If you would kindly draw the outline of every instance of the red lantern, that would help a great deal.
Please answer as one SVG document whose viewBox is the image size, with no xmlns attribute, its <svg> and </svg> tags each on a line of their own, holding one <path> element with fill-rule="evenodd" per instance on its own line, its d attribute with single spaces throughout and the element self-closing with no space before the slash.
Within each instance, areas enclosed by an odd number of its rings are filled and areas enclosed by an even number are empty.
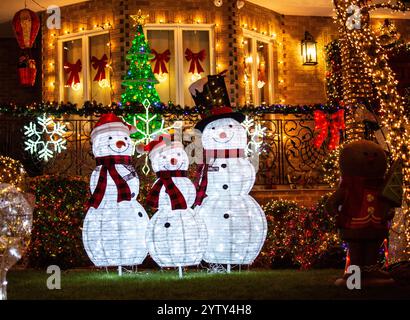
<svg viewBox="0 0 410 320">
<path fill-rule="evenodd" d="M 12 23 L 16 38 L 19 45 L 21 49 L 27 49 L 32 47 L 38 33 L 40 25 L 40 21 L 36 13 L 28 9 L 24 9 L 17 12 L 14 17 Z"/>
<path fill-rule="evenodd" d="M 34 86 L 36 77 L 36 64 L 34 59 L 29 59 L 31 58 L 27 55 L 22 55 L 19 60 L 18 73 L 19 77 L 19 81 L 22 86 Z"/>
</svg>

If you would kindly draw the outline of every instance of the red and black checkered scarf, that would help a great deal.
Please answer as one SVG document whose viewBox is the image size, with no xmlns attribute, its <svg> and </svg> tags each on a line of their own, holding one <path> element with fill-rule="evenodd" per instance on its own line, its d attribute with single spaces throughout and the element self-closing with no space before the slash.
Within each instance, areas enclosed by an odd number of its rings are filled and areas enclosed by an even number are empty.
<svg viewBox="0 0 410 320">
<path fill-rule="evenodd" d="M 159 197 L 162 186 L 165 186 L 165 190 L 169 197 L 171 201 L 172 210 L 183 209 L 187 209 L 186 201 L 182 193 L 174 183 L 171 177 L 187 177 L 189 173 L 185 170 L 175 170 L 173 171 L 161 171 L 157 172 L 158 179 L 147 196 L 146 201 L 147 205 L 156 209 L 158 208 Z"/>
<path fill-rule="evenodd" d="M 96 164 L 102 166 L 100 172 L 97 185 L 91 197 L 88 201 L 86 205 L 87 209 L 91 207 L 98 208 L 104 196 L 106 190 L 107 184 L 107 171 L 111 177 L 114 181 L 117 187 L 118 194 L 117 195 L 117 202 L 126 201 L 131 201 L 131 191 L 128 184 L 118 172 L 115 167 L 116 164 L 131 165 L 131 156 L 107 156 L 103 157 L 96 157 Z"/>
<path fill-rule="evenodd" d="M 197 192 L 196 194 L 195 205 L 201 205 L 203 201 L 207 196 L 206 191 L 207 190 L 209 165 L 210 160 L 218 158 L 243 158 L 245 153 L 244 154 L 244 149 L 225 149 L 223 150 L 204 150 L 203 158 L 204 156 L 203 164 L 200 164 L 198 167 L 194 183 Z"/>
</svg>

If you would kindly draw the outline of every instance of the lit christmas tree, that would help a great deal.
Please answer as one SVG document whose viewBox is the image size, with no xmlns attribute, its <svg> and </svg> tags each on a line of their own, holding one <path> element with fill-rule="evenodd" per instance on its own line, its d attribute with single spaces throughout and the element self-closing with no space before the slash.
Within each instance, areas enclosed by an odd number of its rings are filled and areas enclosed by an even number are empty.
<svg viewBox="0 0 410 320">
<path fill-rule="evenodd" d="M 130 61 L 130 67 L 126 75 L 122 84 L 126 87 L 125 91 L 122 95 L 122 103 L 127 104 L 134 102 L 144 104 L 148 100 L 150 106 L 156 106 L 160 104 L 160 99 L 155 87 L 158 82 L 153 73 L 150 62 L 153 58 L 149 44 L 145 37 L 143 30 L 144 21 L 146 17 L 139 11 L 137 15 L 130 16 L 135 22 L 133 27 L 136 27 L 136 33 L 126 59 Z M 135 115 L 124 117 L 124 120 L 138 128 L 138 132 L 132 135 L 132 139 L 143 140 L 147 137 L 141 136 L 141 132 L 146 132 L 149 125 L 149 132 L 154 132 L 161 128 L 162 122 L 159 115 L 149 115 L 148 121 L 141 121 L 141 117 L 145 119 L 146 113 L 136 116 Z"/>
</svg>

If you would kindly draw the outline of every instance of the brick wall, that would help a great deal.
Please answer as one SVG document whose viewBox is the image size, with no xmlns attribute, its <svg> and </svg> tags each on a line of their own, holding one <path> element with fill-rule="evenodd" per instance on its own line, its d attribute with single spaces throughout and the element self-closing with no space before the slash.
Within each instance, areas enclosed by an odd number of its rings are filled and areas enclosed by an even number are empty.
<svg viewBox="0 0 410 320">
<path fill-rule="evenodd" d="M 17 67 L 18 62 L 18 58 L 21 52 L 19 47 L 15 38 L 0 38 L 0 89 L 0 103 L 7 103 L 11 101 L 19 104 L 23 104 L 41 101 L 41 63 L 37 64 L 37 74 L 36 85 L 33 87 L 22 87 L 19 83 Z M 39 49 L 35 48 L 31 51 L 37 62 L 38 62 L 40 58 Z"/>
<path fill-rule="evenodd" d="M 56 38 L 66 32 L 77 33 L 82 26 L 87 30 L 93 30 L 95 25 L 109 21 L 112 25 L 111 33 L 113 78 L 113 101 L 119 101 L 121 92 L 121 80 L 127 69 L 125 55 L 129 48 L 133 35 L 130 29 L 129 15 L 135 14 L 139 9 L 150 16 L 146 23 L 178 23 L 195 24 L 198 19 L 200 23 L 215 24 L 215 41 L 218 45 L 215 49 L 217 72 L 228 68 L 228 88 L 234 105 L 243 105 L 245 101 L 245 93 L 243 62 L 243 27 L 269 36 L 274 34 L 273 43 L 274 78 L 273 89 L 274 102 L 292 104 L 321 103 L 326 102 L 325 85 L 325 57 L 324 46 L 337 37 L 337 29 L 331 17 L 317 17 L 285 16 L 248 2 L 242 10 L 236 9 L 236 0 L 225 0 L 221 8 L 214 6 L 213 1 L 193 0 L 94 0 L 61 8 L 63 20 L 61 30 L 48 30 L 43 22 L 43 100 L 58 100 L 58 65 Z M 318 66 L 303 66 L 300 51 L 300 44 L 306 30 L 318 41 Z M 410 39 L 410 20 L 395 20 L 398 29 L 405 39 Z M 376 19 L 372 23 L 379 24 L 384 20 Z"/>
<path fill-rule="evenodd" d="M 89 2 L 68 6 L 61 8 L 62 19 L 62 30 L 48 30 L 44 23 L 42 27 L 43 33 L 43 53 L 44 63 L 43 92 L 44 100 L 54 100 L 58 98 L 58 90 L 59 84 L 57 63 L 58 59 L 57 52 L 57 37 L 65 34 L 66 30 L 72 33 L 79 32 L 82 26 L 86 30 L 95 30 L 94 26 L 110 20 L 111 26 L 112 65 L 114 72 L 112 76 L 113 92 L 113 101 L 120 101 L 121 89 L 121 80 L 127 69 L 125 55 L 129 49 L 134 36 L 130 27 L 130 15 L 136 14 L 139 9 L 150 16 L 145 23 L 173 23 L 194 24 L 198 22 L 206 24 L 216 24 L 215 31 L 216 42 L 220 44 L 216 50 L 217 73 L 228 68 L 228 88 L 234 101 L 237 97 L 235 84 L 237 76 L 236 64 L 234 62 L 234 53 L 236 49 L 236 26 L 237 22 L 235 4 L 234 0 L 227 0 L 227 5 L 233 10 L 226 10 L 226 7 L 220 8 L 215 7 L 211 1 L 191 0 L 181 0 L 177 1 L 161 0 L 94 0 Z"/>
</svg>

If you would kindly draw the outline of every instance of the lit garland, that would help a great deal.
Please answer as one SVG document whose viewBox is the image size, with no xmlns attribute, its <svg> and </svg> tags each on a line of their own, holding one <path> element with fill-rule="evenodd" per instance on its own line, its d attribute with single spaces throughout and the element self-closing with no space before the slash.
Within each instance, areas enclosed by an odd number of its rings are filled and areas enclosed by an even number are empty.
<svg viewBox="0 0 410 320">
<path fill-rule="evenodd" d="M 25 179 L 26 173 L 23 166 L 21 162 L 5 156 L 0 156 L 0 183 L 6 183 L 11 184 L 19 190 L 23 187 L 23 184 Z"/>
<path fill-rule="evenodd" d="M 368 99 L 371 100 L 373 93 L 372 86 L 369 85 L 369 80 L 373 83 L 376 93 L 376 98 L 379 104 L 382 123 L 387 132 L 386 143 L 391 149 L 392 160 L 402 158 L 404 165 L 404 174 L 403 199 L 408 202 L 410 198 L 410 151 L 408 142 L 410 142 L 409 123 L 404 100 L 397 92 L 395 76 L 388 64 L 387 52 L 381 43 L 375 31 L 371 29 L 369 23 L 370 19 L 369 12 L 380 8 L 386 8 L 396 11 L 407 11 L 405 5 L 399 1 L 378 3 L 374 4 L 369 1 L 348 0 L 338 1 L 334 0 L 336 11 L 336 19 L 339 25 L 342 38 L 342 60 L 344 64 L 344 84 L 345 94 L 348 98 L 346 102 L 350 106 L 357 104 L 357 98 L 369 95 Z M 361 10 L 361 28 L 348 30 L 345 23 L 348 19 L 347 8 L 352 5 L 357 5 Z M 410 256 L 410 224 L 405 228 L 405 235 L 407 239 L 407 247 L 403 249 L 403 255 Z M 410 212 L 407 205 L 403 205 L 402 214 L 407 217 L 405 221 L 410 219 Z"/>
<path fill-rule="evenodd" d="M 328 197 L 327 195 L 319 200 L 317 205 L 311 208 L 300 206 L 295 201 L 279 200 L 275 200 L 268 203 L 263 207 L 267 217 L 268 225 L 268 233 L 266 241 L 258 260 L 265 264 L 271 264 L 285 259 L 290 263 L 299 265 L 303 270 L 312 267 L 322 255 L 328 252 L 332 249 L 340 246 L 340 240 L 337 233 L 335 219 L 334 217 L 327 214 L 324 209 L 324 205 Z"/>
<path fill-rule="evenodd" d="M 119 116 L 133 115 L 145 113 L 145 108 L 143 104 L 134 102 L 123 104 L 120 102 L 109 105 L 99 104 L 87 101 L 81 106 L 70 103 L 45 102 L 41 103 L 35 103 L 28 105 L 17 105 L 13 103 L 4 105 L 0 105 L 0 114 L 21 117 L 40 116 L 45 113 L 48 115 L 58 117 L 73 115 L 88 117 L 98 117 L 105 113 L 113 113 Z M 333 106 L 325 104 L 295 105 L 278 104 L 271 105 L 245 105 L 236 109 L 245 114 L 253 115 L 272 114 L 281 114 L 285 115 L 298 114 L 312 114 L 316 110 L 321 110 L 328 113 L 333 113 L 344 108 L 338 105 Z M 171 103 L 167 104 L 160 103 L 155 105 L 150 105 L 150 112 L 163 115 L 182 116 L 189 116 L 193 115 L 197 116 L 205 111 L 206 107 L 198 106 L 191 107 L 185 106 L 175 105 Z"/>
</svg>

